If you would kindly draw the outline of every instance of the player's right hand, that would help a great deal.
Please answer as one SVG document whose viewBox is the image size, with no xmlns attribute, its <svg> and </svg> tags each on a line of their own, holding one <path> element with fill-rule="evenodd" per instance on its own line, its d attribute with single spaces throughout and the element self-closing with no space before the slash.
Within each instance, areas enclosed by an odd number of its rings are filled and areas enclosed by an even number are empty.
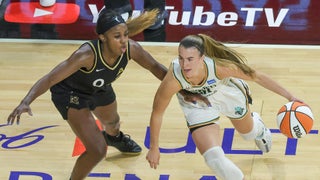
<svg viewBox="0 0 320 180">
<path fill-rule="evenodd" d="M 31 110 L 30 106 L 23 103 L 20 103 L 19 106 L 17 106 L 9 116 L 7 120 L 7 124 L 8 124 L 12 125 L 16 119 L 16 124 L 19 124 L 20 122 L 20 117 L 22 113 L 27 112 L 31 116 L 33 115 Z"/>
</svg>

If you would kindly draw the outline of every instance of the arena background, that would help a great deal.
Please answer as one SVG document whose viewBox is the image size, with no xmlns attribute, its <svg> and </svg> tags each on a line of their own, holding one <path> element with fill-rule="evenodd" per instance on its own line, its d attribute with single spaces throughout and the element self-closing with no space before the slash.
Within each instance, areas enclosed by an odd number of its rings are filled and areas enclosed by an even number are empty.
<svg viewBox="0 0 320 180">
<path fill-rule="evenodd" d="M 268 44 L 285 44 L 316 45 L 320 44 L 320 19 L 320 1 L 316 0 L 296 0 L 292 1 L 286 0 L 226 0 L 222 1 L 216 0 L 166 0 L 167 15 L 166 28 L 166 42 L 177 42 L 183 37 L 188 34 L 201 33 L 206 33 L 219 40 L 224 42 Z M 0 0 L 2 2 L 0 10 L 0 38 L 34 38 L 74 40 L 85 40 L 97 38 L 94 30 L 98 12 L 103 8 L 103 1 L 91 0 L 57 0 L 55 7 L 44 8 L 39 5 L 37 0 Z M 143 8 L 143 0 L 131 0 L 135 14 L 139 14 Z M 136 40 L 143 40 L 143 34 L 132 38 Z M 43 35 L 43 29 L 51 33 Z"/>
</svg>

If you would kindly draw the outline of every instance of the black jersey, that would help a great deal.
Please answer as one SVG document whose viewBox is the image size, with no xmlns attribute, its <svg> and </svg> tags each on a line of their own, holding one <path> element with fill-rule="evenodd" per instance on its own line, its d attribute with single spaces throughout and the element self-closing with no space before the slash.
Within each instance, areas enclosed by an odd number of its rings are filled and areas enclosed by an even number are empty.
<svg viewBox="0 0 320 180">
<path fill-rule="evenodd" d="M 79 70 L 62 81 L 55 86 L 59 86 L 63 88 L 67 88 L 75 91 L 81 93 L 90 94 L 94 94 L 100 92 L 105 92 L 108 86 L 120 76 L 124 70 L 128 63 L 130 56 L 129 41 L 128 43 L 126 52 L 121 55 L 117 60 L 113 66 L 109 66 L 103 58 L 102 53 L 101 41 L 97 40 L 93 40 L 85 43 L 90 45 L 94 53 L 95 58 L 94 59 L 94 63 L 93 67 L 89 70 L 83 68 Z"/>
</svg>

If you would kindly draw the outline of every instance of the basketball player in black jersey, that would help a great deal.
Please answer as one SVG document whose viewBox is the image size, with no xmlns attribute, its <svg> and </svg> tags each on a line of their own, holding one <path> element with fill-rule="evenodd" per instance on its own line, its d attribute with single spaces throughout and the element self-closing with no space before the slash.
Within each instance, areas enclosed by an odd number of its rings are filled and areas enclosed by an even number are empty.
<svg viewBox="0 0 320 180">
<path fill-rule="evenodd" d="M 63 117 L 69 124 L 76 136 L 80 138 L 86 149 L 86 150 L 77 160 L 75 164 L 71 175 L 71 179 L 84 179 L 97 164 L 101 160 L 106 156 L 106 144 L 115 147 L 124 153 L 139 154 L 142 148 L 128 136 L 123 134 L 120 130 L 119 117 L 117 106 L 116 96 L 111 84 L 118 78 L 126 67 L 129 60 L 132 59 L 144 68 L 148 70 L 161 81 L 163 79 L 167 71 L 166 67 L 159 63 L 135 41 L 129 39 L 129 36 L 137 34 L 154 23 L 158 12 L 152 13 L 149 12 L 135 18 L 131 22 L 125 22 L 123 18 L 116 12 L 108 10 L 100 13 L 96 28 L 98 39 L 87 42 L 83 44 L 69 57 L 51 70 L 51 71 L 36 82 L 18 106 L 13 111 L 9 116 L 7 120 L 8 124 L 19 123 L 21 114 L 27 112 L 32 115 L 30 104 L 38 97 L 50 89 L 52 96 L 52 100 L 56 107 Z M 104 130 L 102 133 L 96 124 L 95 120 L 94 114 L 102 123 Z"/>
</svg>

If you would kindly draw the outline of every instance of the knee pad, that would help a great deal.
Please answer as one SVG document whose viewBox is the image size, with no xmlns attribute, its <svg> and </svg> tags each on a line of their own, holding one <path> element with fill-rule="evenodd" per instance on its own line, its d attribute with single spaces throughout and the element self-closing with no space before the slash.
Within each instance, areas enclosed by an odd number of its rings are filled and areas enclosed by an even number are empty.
<svg viewBox="0 0 320 180">
<path fill-rule="evenodd" d="M 218 177 L 223 179 L 224 180 L 243 180 L 244 176 L 241 170 L 230 160 L 227 157 L 226 158 L 222 148 L 220 146 L 216 146 L 211 148 L 204 153 L 203 154 L 204 160 L 205 158 L 206 163 L 210 168 L 210 169 L 214 171 Z"/>
<path fill-rule="evenodd" d="M 240 133 L 239 134 L 244 138 L 242 139 L 248 140 L 252 140 L 254 139 L 262 133 L 264 128 L 264 124 L 263 123 L 260 119 L 261 119 L 259 115 L 259 114 L 254 112 L 253 114 L 252 112 L 253 123 L 253 127 L 251 131 L 247 133 L 244 134 Z"/>
</svg>

